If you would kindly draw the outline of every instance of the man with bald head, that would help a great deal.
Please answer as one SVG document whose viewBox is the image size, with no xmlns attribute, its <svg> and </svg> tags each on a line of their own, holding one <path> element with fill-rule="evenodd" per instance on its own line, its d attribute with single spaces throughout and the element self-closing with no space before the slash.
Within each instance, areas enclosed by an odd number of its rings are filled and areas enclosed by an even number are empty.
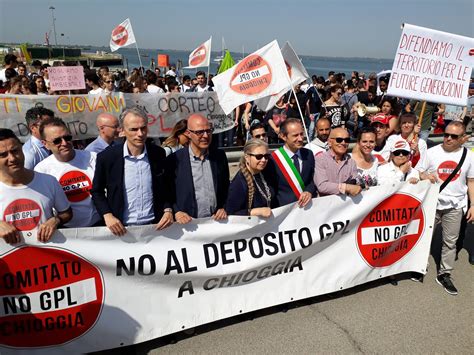
<svg viewBox="0 0 474 355">
<path fill-rule="evenodd" d="M 103 151 L 97 155 L 96 169 L 93 182 L 92 198 L 99 214 L 103 217 L 105 224 L 113 234 L 120 236 L 126 234 L 126 225 L 143 225 L 156 223 L 156 229 L 164 229 L 174 221 L 171 206 L 169 202 L 169 189 L 165 181 L 165 151 L 160 147 L 146 142 L 148 131 L 148 121 L 147 114 L 138 107 L 131 107 L 124 110 L 120 116 L 120 120 L 125 140 L 124 144 L 117 144 Z"/>
<path fill-rule="evenodd" d="M 86 147 L 85 150 L 92 152 L 98 153 L 102 152 L 106 148 L 115 144 L 115 139 L 117 138 L 120 131 L 120 127 L 118 119 L 113 115 L 109 113 L 102 113 L 97 116 L 96 124 L 99 132 L 99 136 Z"/>
<path fill-rule="evenodd" d="M 222 220 L 227 218 L 225 206 L 229 184 L 229 174 L 228 163 L 225 153 L 218 149 L 209 149 L 211 143 L 213 129 L 208 119 L 198 114 L 192 114 L 188 119 L 186 135 L 190 142 L 188 149 L 181 149 L 170 155 L 167 160 L 168 166 L 167 171 L 169 175 L 168 185 L 175 188 L 172 194 L 173 200 L 173 206 L 176 222 L 183 224 L 190 222 L 194 218 L 212 217 L 216 220 Z"/>
<path fill-rule="evenodd" d="M 315 166 L 314 181 L 320 196 L 343 194 L 354 196 L 360 193 L 362 188 L 357 183 L 357 167 L 355 161 L 347 154 L 350 138 L 348 131 L 344 128 L 338 127 L 331 130 L 328 141 L 329 147 L 328 151 L 315 156 Z"/>
</svg>

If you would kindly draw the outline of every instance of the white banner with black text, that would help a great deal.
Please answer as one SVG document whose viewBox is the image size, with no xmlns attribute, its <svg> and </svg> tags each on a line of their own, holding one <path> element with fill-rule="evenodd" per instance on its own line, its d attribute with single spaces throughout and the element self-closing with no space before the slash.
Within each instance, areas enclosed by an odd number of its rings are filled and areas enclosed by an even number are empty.
<svg viewBox="0 0 474 355">
<path fill-rule="evenodd" d="M 0 241 L 0 353 L 36 352 L 63 353 L 89 352 L 135 344 L 207 323 L 276 305 L 346 289 L 394 274 L 411 271 L 425 273 L 429 253 L 439 186 L 421 182 L 415 185 L 407 184 L 371 188 L 355 198 L 344 196 L 331 196 L 314 199 L 305 209 L 293 204 L 273 210 L 273 214 L 267 221 L 256 217 L 230 216 L 226 222 L 217 222 L 210 219 L 195 220 L 184 226 L 175 224 L 163 231 L 155 231 L 153 226 L 131 227 L 123 238 L 114 237 L 106 228 L 60 229 L 49 243 L 42 244 L 34 240 L 34 234 L 24 236 L 26 242 L 16 248 Z"/>
</svg>

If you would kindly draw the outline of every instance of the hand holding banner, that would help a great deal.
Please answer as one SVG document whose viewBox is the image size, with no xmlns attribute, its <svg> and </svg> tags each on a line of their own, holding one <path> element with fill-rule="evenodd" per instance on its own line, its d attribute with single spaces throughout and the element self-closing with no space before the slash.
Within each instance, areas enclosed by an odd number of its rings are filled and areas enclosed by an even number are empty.
<svg viewBox="0 0 474 355">
<path fill-rule="evenodd" d="M 280 92 L 288 86 L 288 75 L 284 60 L 276 39 L 262 48 L 246 57 L 236 65 L 223 73 L 218 75 L 213 78 L 214 88 L 217 93 L 220 104 L 226 114 L 228 114 L 236 107 L 244 103 Z"/>
</svg>

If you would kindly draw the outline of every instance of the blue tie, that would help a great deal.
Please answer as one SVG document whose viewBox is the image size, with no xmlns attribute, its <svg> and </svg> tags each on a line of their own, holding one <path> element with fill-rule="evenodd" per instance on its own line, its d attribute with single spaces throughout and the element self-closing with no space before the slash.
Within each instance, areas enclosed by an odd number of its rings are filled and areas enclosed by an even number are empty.
<svg viewBox="0 0 474 355">
<path fill-rule="evenodd" d="M 296 155 L 295 153 L 292 158 L 294 163 L 294 165 L 296 169 L 299 172 L 297 173 L 301 173 L 300 164 L 298 157 L 297 153 Z"/>
</svg>

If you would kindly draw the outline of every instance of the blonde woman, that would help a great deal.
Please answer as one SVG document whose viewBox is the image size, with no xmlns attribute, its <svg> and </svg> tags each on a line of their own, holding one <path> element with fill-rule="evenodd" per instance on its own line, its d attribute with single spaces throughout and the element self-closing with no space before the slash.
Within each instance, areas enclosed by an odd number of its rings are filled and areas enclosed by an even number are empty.
<svg viewBox="0 0 474 355">
<path fill-rule="evenodd" d="M 271 203 L 274 193 L 272 189 L 266 181 L 262 173 L 263 169 L 265 168 L 270 157 L 267 143 L 259 139 L 249 139 L 244 147 L 244 154 L 240 161 L 239 170 L 233 180 L 229 188 L 229 192 L 226 206 L 226 210 L 229 215 L 244 215 L 266 217 L 271 217 Z"/>
<path fill-rule="evenodd" d="M 184 134 L 187 129 L 187 119 L 182 119 L 176 123 L 170 135 L 165 140 L 162 145 L 166 152 L 166 156 L 167 156 L 184 147 L 189 145 L 189 138 Z"/>
</svg>

